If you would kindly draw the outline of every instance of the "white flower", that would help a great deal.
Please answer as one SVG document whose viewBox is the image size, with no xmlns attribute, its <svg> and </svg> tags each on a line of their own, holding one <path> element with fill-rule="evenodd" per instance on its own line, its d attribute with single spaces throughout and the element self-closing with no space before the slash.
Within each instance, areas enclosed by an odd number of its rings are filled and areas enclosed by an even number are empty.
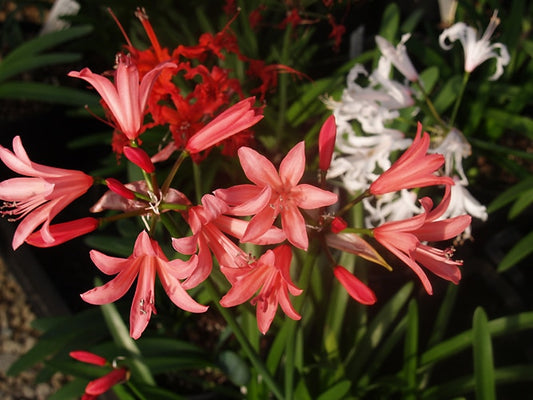
<svg viewBox="0 0 533 400">
<path fill-rule="evenodd" d="M 379 197 L 375 202 L 370 198 L 364 198 L 363 203 L 364 207 L 368 214 L 365 218 L 365 226 L 368 228 L 376 227 L 388 221 L 398 221 L 410 218 L 416 214 L 422 213 L 423 209 L 417 203 L 417 194 L 413 191 L 403 189 L 399 192 L 388 193 Z"/>
<path fill-rule="evenodd" d="M 443 219 L 452 218 L 461 215 L 467 214 L 486 222 L 488 216 L 486 207 L 473 197 L 471 193 L 467 190 L 466 185 L 462 184 L 458 177 L 454 177 L 455 185 L 451 186 L 451 194 L 450 203 L 447 210 L 445 212 L 439 219 Z M 461 236 L 463 240 L 471 238 L 471 228 L 469 225 Z"/>
<path fill-rule="evenodd" d="M 468 157 L 471 153 L 471 145 L 460 131 L 454 128 L 453 128 L 439 144 L 434 148 L 429 150 L 429 152 L 442 154 L 445 158 L 444 175 L 448 176 L 452 176 L 456 173 L 460 175 L 461 180 L 460 181 L 464 186 L 468 186 L 468 180 L 465 174 L 462 164 L 462 159 Z"/>
<path fill-rule="evenodd" d="M 404 43 L 410 38 L 410 34 L 406 32 L 402 37 L 396 48 L 384 38 L 379 35 L 375 37 L 376 42 L 383 56 L 389 61 L 409 80 L 413 82 L 418 81 L 418 74 L 409 57 Z"/>
<path fill-rule="evenodd" d="M 508 64 L 510 60 L 509 54 L 505 45 L 501 43 L 490 43 L 490 39 L 500 21 L 497 17 L 497 11 L 495 11 L 485 32 L 479 40 L 477 38 L 477 30 L 461 22 L 459 22 L 444 30 L 439 37 L 439 42 L 442 48 L 446 50 L 451 49 L 453 42 L 459 40 L 462 44 L 465 56 L 465 62 L 464 67 L 466 72 L 470 73 L 478 66 L 490 58 L 496 58 L 496 71 L 488 80 L 496 80 L 502 75 L 504 66 Z"/>
</svg>

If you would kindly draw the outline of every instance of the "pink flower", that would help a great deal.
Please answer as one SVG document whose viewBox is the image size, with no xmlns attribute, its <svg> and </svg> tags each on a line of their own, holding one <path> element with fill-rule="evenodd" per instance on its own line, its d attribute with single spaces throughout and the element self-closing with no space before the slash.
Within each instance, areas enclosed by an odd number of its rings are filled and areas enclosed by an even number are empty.
<svg viewBox="0 0 533 400">
<path fill-rule="evenodd" d="M 270 229 L 278 215 L 281 215 L 282 228 L 291 244 L 305 250 L 309 247 L 305 221 L 299 209 L 315 209 L 333 204 L 337 201 L 337 195 L 308 184 L 298 184 L 303 175 L 305 167 L 305 153 L 304 142 L 299 142 L 280 163 L 279 175 L 274 166 L 267 158 L 250 148 L 241 147 L 238 152 L 241 165 L 246 175 L 255 185 L 248 184 L 235 186 L 227 189 L 217 189 L 214 194 L 233 207 L 230 212 L 234 215 L 253 215 L 241 240 L 245 242 L 254 242 Z"/>
<path fill-rule="evenodd" d="M 387 222 L 373 230 L 375 239 L 410 267 L 419 277 L 428 293 L 432 295 L 432 287 L 425 273 L 420 266 L 419 263 L 440 277 L 457 284 L 461 278 L 461 272 L 458 266 L 462 265 L 462 261 L 452 259 L 454 248 L 440 250 L 420 242 L 448 240 L 460 234 L 470 225 L 471 217 L 467 215 L 463 215 L 443 220 L 438 220 L 445 212 L 450 200 L 450 187 L 446 185 L 446 192 L 439 206 L 432 210 L 433 204 L 432 200 L 426 197 L 420 200 L 425 212 L 411 218 L 400 221 Z"/>
<path fill-rule="evenodd" d="M 15 216 L 12 220 L 24 219 L 19 225 L 15 232 L 12 243 L 13 248 L 17 249 L 42 223 L 40 234 L 45 243 L 54 243 L 56 239 L 50 230 L 50 223 L 53 218 L 74 200 L 84 194 L 93 185 L 93 178 L 80 171 L 70 170 L 51 167 L 35 163 L 31 161 L 22 145 L 20 137 L 16 136 L 13 140 L 13 153 L 0 145 L 0 158 L 8 168 L 26 177 L 13 178 L 0 182 L 0 199 L 4 200 L 4 204 L 0 212 L 2 215 Z"/>
<path fill-rule="evenodd" d="M 334 266 L 334 274 L 337 279 L 342 285 L 346 290 L 351 297 L 362 304 L 371 305 L 375 303 L 377 299 L 373 291 L 361 281 L 346 269 L 340 265 Z"/>
<path fill-rule="evenodd" d="M 69 72 L 68 76 L 83 79 L 91 84 L 98 92 L 104 101 L 110 112 L 116 124 L 116 128 L 126 135 L 128 139 L 133 140 L 137 138 L 141 132 L 146 105 L 152 88 L 159 75 L 164 68 L 172 67 L 176 67 L 176 64 L 169 62 L 163 62 L 144 75 L 142 80 L 139 84 L 139 72 L 136 65 L 132 62 L 130 57 L 122 54 L 117 55 L 117 65 L 114 74 L 114 82 L 101 75 L 93 73 L 87 67 L 78 72 L 74 71 Z"/>
<path fill-rule="evenodd" d="M 202 197 L 202 204 L 189 208 L 186 218 L 191 228 L 193 236 L 172 239 L 172 244 L 175 250 L 186 255 L 198 254 L 198 264 L 183 284 L 184 288 L 194 287 L 207 278 L 212 270 L 212 252 L 220 265 L 233 268 L 239 268 L 247 265 L 250 257 L 241 249 L 226 234 L 239 238 L 242 237 L 248 223 L 222 214 L 228 211 L 228 206 L 221 200 L 212 195 L 208 194 Z M 279 243 L 286 239 L 282 231 L 276 228 L 272 228 L 264 234 L 258 244 L 268 244 Z"/>
<path fill-rule="evenodd" d="M 236 134 L 250 127 L 263 118 L 262 109 L 254 108 L 255 97 L 249 97 L 237 103 L 220 114 L 192 136 L 188 141 L 185 148 L 189 153 L 193 154 L 198 153 L 211 147 L 235 134 Z"/>
<path fill-rule="evenodd" d="M 53 241 L 46 241 L 43 235 L 42 231 L 35 232 L 28 236 L 25 241 L 29 244 L 33 246 L 46 248 L 58 245 L 75 238 L 91 232 L 98 228 L 99 224 L 99 220 L 91 217 L 87 217 L 67 222 L 51 225 L 49 227 L 49 231 L 53 238 Z"/>
<path fill-rule="evenodd" d="M 255 262 L 246 267 L 236 268 L 221 266 L 221 270 L 233 286 L 219 303 L 226 308 L 247 302 L 258 290 L 259 292 L 250 302 L 256 306 L 257 321 L 259 330 L 264 334 L 268 331 L 279 304 L 288 317 L 298 321 L 301 317 L 292 306 L 288 294 L 290 293 L 295 296 L 301 294 L 302 290 L 296 287 L 290 278 L 290 267 L 292 256 L 291 248 L 287 245 L 282 245 L 272 250 L 268 250 Z"/>
<path fill-rule="evenodd" d="M 331 115 L 324 123 L 321 128 L 319 135 L 319 169 L 326 172 L 329 168 L 335 146 L 336 132 L 336 124 L 334 115 Z"/>
<path fill-rule="evenodd" d="M 85 389 L 84 397 L 83 395 L 81 400 L 89 400 L 96 399 L 99 395 L 103 394 L 113 387 L 114 385 L 122 383 L 128 380 L 130 375 L 129 370 L 124 366 L 120 367 L 115 367 L 108 373 L 101 377 L 89 382 Z M 68 354 L 73 358 L 82 362 L 99 366 L 106 366 L 108 363 L 106 359 L 93 353 L 85 351 L 73 351 Z"/>
<path fill-rule="evenodd" d="M 187 262 L 177 259 L 169 261 L 156 241 L 150 238 L 144 230 L 139 235 L 135 243 L 133 254 L 126 259 L 107 256 L 95 250 L 90 251 L 91 259 L 102 272 L 108 275 L 118 274 L 115 278 L 104 285 L 85 292 L 81 296 L 84 301 L 97 305 L 110 303 L 120 299 L 128 290 L 137 276 L 138 278 L 137 286 L 130 311 L 130 336 L 135 339 L 139 338 L 149 322 L 152 312 L 156 313 L 154 302 L 154 288 L 155 278 L 157 274 L 166 293 L 174 304 L 187 311 L 198 313 L 206 311 L 207 307 L 199 304 L 190 297 L 181 284 L 180 279 L 184 279 L 191 268 L 197 261 L 196 256 Z"/>
<path fill-rule="evenodd" d="M 411 145 L 390 168 L 378 177 L 370 186 L 369 190 L 372 195 L 380 195 L 405 189 L 422 187 L 434 185 L 453 185 L 454 183 L 452 178 L 444 176 L 437 176 L 433 173 L 440 168 L 445 162 L 444 156 L 440 154 L 427 154 L 430 142 L 429 136 L 425 131 L 422 135 L 422 124 L 418 123 L 417 133 Z"/>
</svg>

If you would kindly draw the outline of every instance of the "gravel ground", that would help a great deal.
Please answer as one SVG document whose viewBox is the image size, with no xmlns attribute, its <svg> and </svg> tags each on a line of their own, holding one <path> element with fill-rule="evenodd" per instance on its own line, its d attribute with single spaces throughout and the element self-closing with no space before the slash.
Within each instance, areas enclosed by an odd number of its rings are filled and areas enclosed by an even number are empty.
<svg viewBox="0 0 533 400">
<path fill-rule="evenodd" d="M 20 400 L 47 399 L 60 385 L 63 380 L 61 376 L 57 375 L 48 383 L 34 383 L 34 378 L 38 371 L 38 367 L 23 372 L 17 376 L 6 376 L 6 372 L 10 365 L 22 354 L 29 350 L 35 342 L 39 334 L 31 326 L 31 322 L 36 317 L 23 290 L 14 277 L 6 267 L 4 260 L 0 258 L 0 400 Z"/>
</svg>

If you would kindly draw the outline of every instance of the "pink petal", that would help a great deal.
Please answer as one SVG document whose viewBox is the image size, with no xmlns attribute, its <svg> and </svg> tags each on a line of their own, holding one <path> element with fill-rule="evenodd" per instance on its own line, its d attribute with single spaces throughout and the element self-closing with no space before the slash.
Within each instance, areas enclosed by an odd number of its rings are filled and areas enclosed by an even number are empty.
<svg viewBox="0 0 533 400">
<path fill-rule="evenodd" d="M 163 287 L 169 298 L 175 305 L 184 310 L 195 313 L 201 313 L 206 311 L 208 307 L 198 303 L 185 291 L 180 282 L 169 274 L 164 264 L 159 263 L 158 268 L 158 275 Z"/>
<path fill-rule="evenodd" d="M 128 267 L 133 261 L 129 258 L 124 258 L 112 257 L 104 254 L 96 250 L 91 250 L 89 254 L 91 259 L 98 269 L 107 275 L 114 275 L 128 268 Z"/>
<path fill-rule="evenodd" d="M 303 141 L 293 147 L 284 158 L 281 163 L 279 169 L 279 176 L 284 186 L 289 188 L 296 186 L 302 177 L 305 169 L 305 145 Z"/>
<path fill-rule="evenodd" d="M 107 283 L 105 285 L 94 288 L 82 294 L 81 295 L 82 299 L 88 303 L 96 305 L 108 304 L 117 300 L 123 296 L 128 291 L 136 277 L 138 272 L 139 272 L 138 265 L 132 264 L 130 267 L 120 272 L 117 276 Z"/>
<path fill-rule="evenodd" d="M 305 221 L 299 210 L 294 205 L 285 205 L 281 213 L 282 228 L 286 235 L 289 242 L 300 249 L 307 250 L 308 246 L 308 236 Z"/>
<path fill-rule="evenodd" d="M 299 184 L 291 190 L 291 196 L 294 200 L 299 208 L 306 209 L 315 209 L 331 205 L 337 202 L 338 198 L 337 194 L 324 190 L 318 188 L 312 185 L 304 184 Z"/>
<path fill-rule="evenodd" d="M 271 228 L 278 214 L 277 207 L 266 206 L 250 220 L 247 228 L 241 240 L 244 243 L 248 242 L 252 242 L 257 239 Z"/>
<path fill-rule="evenodd" d="M 275 167 L 267 158 L 256 151 L 250 148 L 242 146 L 244 147 L 239 148 L 238 153 L 239 159 L 244 172 L 248 179 L 257 185 L 262 187 L 265 186 L 269 186 L 275 189 L 282 187 L 282 183 Z"/>
<path fill-rule="evenodd" d="M 138 339 L 146 328 L 148 324 L 152 314 L 156 312 L 155 307 L 154 289 L 157 259 L 154 257 L 146 256 L 138 259 L 139 266 L 138 280 L 130 311 L 130 336 L 134 339 Z"/>
</svg>

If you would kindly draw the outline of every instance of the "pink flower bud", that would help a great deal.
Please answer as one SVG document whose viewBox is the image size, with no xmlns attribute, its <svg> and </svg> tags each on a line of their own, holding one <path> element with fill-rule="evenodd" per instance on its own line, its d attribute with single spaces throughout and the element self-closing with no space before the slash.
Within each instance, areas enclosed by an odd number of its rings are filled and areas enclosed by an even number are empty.
<svg viewBox="0 0 533 400">
<path fill-rule="evenodd" d="M 336 124 L 334 115 L 331 115 L 324 123 L 321 128 L 319 135 L 319 168 L 323 171 L 327 171 L 330 165 L 335 145 L 336 133 Z"/>
<path fill-rule="evenodd" d="M 343 286 L 351 297 L 362 304 L 371 305 L 375 303 L 377 299 L 373 291 L 361 281 L 346 269 L 340 265 L 334 266 L 334 274 L 337 279 Z"/>
<path fill-rule="evenodd" d="M 107 178 L 105 181 L 109 189 L 113 192 L 127 199 L 131 200 L 135 199 L 135 195 L 133 191 L 129 189 L 123 184 L 121 182 L 114 178 Z"/>
<path fill-rule="evenodd" d="M 343 219 L 339 217 L 335 217 L 331 223 L 331 231 L 336 234 L 344 230 L 348 226 L 347 222 Z"/>
<path fill-rule="evenodd" d="M 124 154 L 128 160 L 135 164 L 148 173 L 152 173 L 155 171 L 155 167 L 147 153 L 141 149 L 142 148 L 125 146 L 123 149 Z"/>
<path fill-rule="evenodd" d="M 185 148 L 189 153 L 193 154 L 198 153 L 209 148 L 226 139 L 250 127 L 263 118 L 262 109 L 254 108 L 253 105 L 255 101 L 255 97 L 250 97 L 241 101 L 224 111 L 192 136 L 188 141 Z"/>
</svg>

